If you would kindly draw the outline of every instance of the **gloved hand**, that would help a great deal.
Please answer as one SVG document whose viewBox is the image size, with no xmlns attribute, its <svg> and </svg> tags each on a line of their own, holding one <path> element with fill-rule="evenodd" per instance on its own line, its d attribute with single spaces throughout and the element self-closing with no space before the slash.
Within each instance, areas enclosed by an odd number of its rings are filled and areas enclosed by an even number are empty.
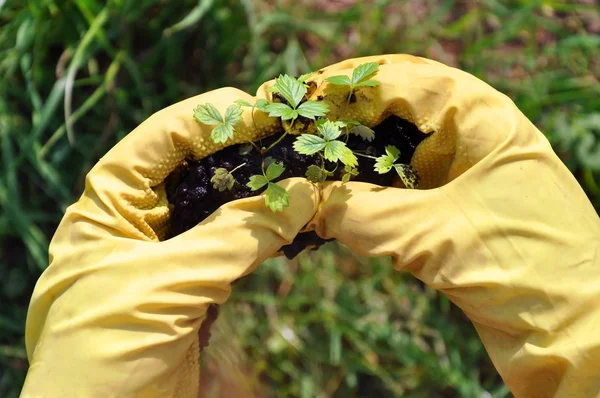
<svg viewBox="0 0 600 398">
<path fill-rule="evenodd" d="M 409 271 L 428 285 L 446 294 L 472 321 L 503 380 L 517 398 L 546 397 L 598 397 L 600 392 L 600 224 L 598 216 L 578 183 L 552 150 L 547 140 L 507 97 L 469 74 L 426 59 L 401 56 L 382 56 L 354 59 L 331 66 L 319 78 L 341 74 L 351 75 L 351 69 L 365 62 L 380 61 L 380 70 L 374 78 L 382 83 L 378 91 L 363 91 L 362 106 L 351 105 L 343 118 L 372 124 L 392 113 L 415 123 L 423 132 L 433 132 L 416 150 L 412 162 L 422 178 L 421 190 L 383 188 L 364 183 L 323 182 L 320 211 L 310 224 L 322 238 L 336 238 L 362 256 L 391 256 L 396 268 Z M 348 95 L 331 91 L 329 95 Z"/>
<path fill-rule="evenodd" d="M 236 201 L 223 206 L 200 225 L 172 239 L 162 240 L 169 214 L 163 179 L 188 155 L 203 157 L 221 149 L 208 138 L 212 127 L 199 125 L 192 116 L 197 103 L 211 102 L 222 112 L 237 99 L 253 101 L 253 97 L 236 89 L 226 88 L 185 100 L 153 115 L 112 149 L 89 173 L 83 195 L 78 202 L 69 207 L 53 238 L 50 248 L 50 265 L 38 281 L 30 305 L 26 329 L 26 344 L 30 367 L 21 396 L 62 398 L 83 397 L 178 397 L 197 397 L 199 374 L 198 331 L 211 304 L 221 304 L 227 300 L 232 282 L 247 274 L 286 244 L 291 242 L 298 232 L 315 214 L 318 196 L 315 186 L 304 179 L 289 179 L 279 183 L 290 191 L 290 205 L 282 212 L 274 213 L 264 205 L 264 197 L 260 196 Z M 241 132 L 255 138 L 276 128 L 275 119 L 256 115 L 256 130 L 249 112 L 244 112 Z M 267 93 L 263 86 L 257 95 L 264 98 Z"/>
</svg>

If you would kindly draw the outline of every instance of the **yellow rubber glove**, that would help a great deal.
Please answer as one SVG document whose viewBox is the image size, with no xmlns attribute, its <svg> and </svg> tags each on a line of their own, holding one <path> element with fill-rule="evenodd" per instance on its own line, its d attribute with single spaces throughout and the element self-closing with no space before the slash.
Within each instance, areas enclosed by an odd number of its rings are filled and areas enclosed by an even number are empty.
<svg viewBox="0 0 600 398">
<path fill-rule="evenodd" d="M 26 344 L 30 367 L 21 396 L 58 398 L 91 397 L 159 397 L 196 398 L 198 394 L 199 368 L 198 332 L 210 304 L 223 304 L 230 294 L 232 282 L 247 274 L 293 239 L 301 228 L 314 216 L 318 201 L 316 187 L 304 179 L 289 179 L 279 183 L 290 191 L 290 206 L 277 214 L 266 208 L 262 196 L 235 201 L 222 207 L 198 226 L 172 239 L 162 240 L 169 214 L 163 179 L 188 155 L 203 157 L 221 149 L 208 138 L 212 127 L 199 125 L 193 118 L 193 110 L 199 103 L 212 102 L 222 113 L 236 98 L 254 102 L 254 97 L 235 89 L 225 88 L 183 101 L 153 115 L 112 149 L 89 173 L 84 193 L 78 202 L 69 207 L 50 245 L 50 265 L 38 281 L 31 301 L 26 328 Z M 256 115 L 255 129 L 249 112 L 243 112 L 243 126 L 235 127 L 239 132 L 255 138 L 274 131 L 276 119 Z M 264 98 L 267 93 L 262 86 L 257 96 Z"/>
<path fill-rule="evenodd" d="M 424 132 L 433 132 L 416 150 L 412 163 L 422 177 L 421 190 L 383 188 L 363 183 L 322 183 L 322 206 L 311 224 L 322 238 L 336 238 L 357 253 L 366 256 L 391 256 L 396 268 L 409 271 L 428 285 L 446 294 L 473 322 L 492 360 L 506 384 L 517 398 L 548 397 L 583 398 L 600 397 L 600 222 L 597 214 L 576 180 L 555 154 L 545 137 L 516 107 L 510 99 L 469 74 L 425 59 L 402 56 L 383 56 L 349 60 L 328 68 L 320 78 L 340 74 L 350 75 L 353 67 L 368 61 L 380 61 L 380 70 L 374 78 L 382 83 L 377 90 L 362 90 L 356 103 L 350 105 L 343 119 L 356 119 L 372 125 L 392 113 L 415 123 Z M 334 103 L 343 103 L 345 93 L 325 87 Z"/>
</svg>

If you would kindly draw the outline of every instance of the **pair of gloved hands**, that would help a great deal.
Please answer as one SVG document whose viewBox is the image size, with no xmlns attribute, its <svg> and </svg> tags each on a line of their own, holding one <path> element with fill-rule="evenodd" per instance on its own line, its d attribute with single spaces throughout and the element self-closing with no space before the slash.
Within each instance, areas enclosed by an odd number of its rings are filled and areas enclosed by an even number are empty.
<svg viewBox="0 0 600 398">
<path fill-rule="evenodd" d="M 314 229 L 322 238 L 335 238 L 362 256 L 392 256 L 396 268 L 408 270 L 428 285 L 445 293 L 473 322 L 498 371 L 516 397 L 597 397 L 600 391 L 600 223 L 596 213 L 578 183 L 553 152 L 547 140 L 505 96 L 469 74 L 426 59 L 404 55 L 389 55 L 348 60 L 325 68 L 317 78 L 350 73 L 354 67 L 365 62 L 380 61 L 380 95 L 368 108 L 350 109 L 350 118 L 375 120 L 392 112 L 415 123 L 422 131 L 437 133 L 419 145 L 412 162 L 423 177 L 421 190 L 376 187 L 372 184 L 327 182 L 318 187 L 299 177 L 279 182 L 290 191 L 290 206 L 279 214 L 267 209 L 261 196 L 228 203 L 195 228 L 172 239 L 161 241 L 169 214 L 163 180 L 186 155 L 206 156 L 220 149 L 208 138 L 210 131 L 193 120 L 192 110 L 198 103 L 213 102 L 221 112 L 237 98 L 253 102 L 254 97 L 233 88 L 220 89 L 184 101 L 156 113 L 113 148 L 89 173 L 82 198 L 68 209 L 50 246 L 50 266 L 42 275 L 33 294 L 27 322 L 26 340 L 30 366 L 22 397 L 196 397 L 199 375 L 198 331 L 211 304 L 223 304 L 230 295 L 232 282 L 251 272 L 303 230 Z M 255 98 L 267 98 L 270 81 L 261 86 Z M 252 127 L 249 112 L 243 113 L 245 123 Z M 256 137 L 261 132 L 250 129 L 246 132 Z"/>
</svg>

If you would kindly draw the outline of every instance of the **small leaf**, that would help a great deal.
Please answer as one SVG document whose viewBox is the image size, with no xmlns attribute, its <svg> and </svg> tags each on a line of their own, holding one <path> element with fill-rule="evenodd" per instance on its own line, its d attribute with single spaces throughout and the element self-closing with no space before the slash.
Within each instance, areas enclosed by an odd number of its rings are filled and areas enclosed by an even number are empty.
<svg viewBox="0 0 600 398">
<path fill-rule="evenodd" d="M 268 183 L 265 200 L 266 205 L 271 208 L 273 212 L 282 211 L 285 207 L 289 206 L 289 195 L 288 191 L 284 188 L 274 183 Z"/>
<path fill-rule="evenodd" d="M 358 169 L 355 167 L 350 166 L 346 165 L 344 168 L 345 173 L 342 177 L 342 182 L 347 182 L 352 178 L 350 177 L 356 176 L 359 174 Z"/>
<path fill-rule="evenodd" d="M 310 182 L 316 183 L 321 182 L 326 180 L 327 176 L 327 174 L 323 168 L 315 165 L 309 165 L 305 174 L 305 175 Z"/>
<path fill-rule="evenodd" d="M 344 168 L 344 171 L 349 174 L 353 176 L 357 176 L 359 173 L 357 168 L 355 167 L 346 165 Z"/>
<path fill-rule="evenodd" d="M 386 154 L 381 156 L 377 158 L 374 167 L 375 171 L 381 174 L 384 174 L 390 171 L 395 161 L 399 158 L 400 154 L 400 150 L 394 146 L 389 145 L 385 147 Z"/>
<path fill-rule="evenodd" d="M 350 149 L 346 147 L 342 157 L 340 158 L 341 162 L 347 166 L 356 167 L 358 164 L 358 159 Z"/>
<path fill-rule="evenodd" d="M 244 100 L 240 99 L 236 100 L 233 102 L 241 107 L 252 107 L 252 104 Z"/>
<path fill-rule="evenodd" d="M 349 148 L 347 148 L 345 143 L 341 141 L 331 141 L 326 144 L 324 151 L 324 157 L 328 160 L 333 162 L 342 161 L 345 165 L 355 166 L 359 163 L 356 157 Z"/>
<path fill-rule="evenodd" d="M 351 84 L 356 85 L 361 82 L 365 80 L 372 75 L 378 71 L 379 67 L 379 62 L 370 62 L 368 63 L 362 64 L 355 68 L 353 71 Z"/>
<path fill-rule="evenodd" d="M 306 82 L 306 80 L 307 80 L 313 76 L 314 72 L 308 72 L 310 73 L 302 74 L 300 77 L 299 76 L 297 80 L 302 83 Z"/>
<path fill-rule="evenodd" d="M 234 130 L 231 124 L 221 124 L 213 129 L 211 133 L 211 139 L 216 143 L 225 143 L 229 139 L 233 138 L 234 134 Z"/>
<path fill-rule="evenodd" d="M 354 86 L 356 87 L 367 86 L 372 87 L 377 86 L 381 83 L 379 81 L 373 80 L 366 80 L 355 84 Z"/>
<path fill-rule="evenodd" d="M 353 127 L 350 131 L 350 133 L 360 136 L 363 140 L 371 142 L 375 137 L 375 132 L 371 129 L 369 127 L 362 125 L 361 125 Z"/>
<path fill-rule="evenodd" d="M 232 104 L 226 109 L 225 116 L 225 123 L 230 125 L 233 127 L 243 119 L 241 117 L 243 112 L 241 108 L 238 104 Z"/>
<path fill-rule="evenodd" d="M 223 119 L 218 109 L 212 104 L 208 103 L 203 105 L 198 105 L 194 110 L 194 117 L 198 122 L 209 125 L 217 125 L 223 123 Z"/>
<path fill-rule="evenodd" d="M 281 75 L 276 80 L 275 86 L 280 94 L 287 100 L 291 107 L 295 109 L 303 98 L 306 93 L 307 89 L 302 83 L 292 77 L 288 75 Z"/>
<path fill-rule="evenodd" d="M 390 156 L 394 158 L 394 162 L 400 157 L 401 151 L 396 147 L 392 145 L 387 145 L 385 148 L 386 153 Z"/>
<path fill-rule="evenodd" d="M 334 122 L 328 120 L 318 127 L 318 130 L 325 140 L 330 141 L 334 140 L 340 136 L 341 132 L 340 127 Z"/>
<path fill-rule="evenodd" d="M 326 142 L 324 139 L 318 136 L 310 134 L 302 134 L 296 138 L 296 140 L 293 145 L 294 150 L 300 154 L 308 155 L 312 155 L 320 151 L 325 148 Z"/>
<path fill-rule="evenodd" d="M 272 162 L 268 167 L 265 174 L 267 179 L 271 181 L 277 178 L 284 172 L 285 168 L 282 163 Z"/>
<path fill-rule="evenodd" d="M 227 169 L 223 168 L 217 168 L 213 176 L 210 181 L 213 185 L 213 188 L 218 190 L 220 192 L 227 190 L 231 190 L 235 184 L 235 180 L 233 176 Z"/>
<path fill-rule="evenodd" d="M 268 106 L 270 102 L 264 99 L 258 99 L 255 104 L 255 107 L 260 110 L 264 112 L 268 112 L 269 111 L 266 111 L 267 104 Z"/>
<path fill-rule="evenodd" d="M 317 117 L 324 116 L 329 110 L 328 105 L 324 103 L 315 101 L 306 101 L 299 106 L 297 110 L 299 115 L 313 120 Z"/>
<path fill-rule="evenodd" d="M 298 111 L 293 109 L 288 109 L 290 110 L 283 111 L 281 116 L 281 120 L 295 120 L 299 115 Z"/>
<path fill-rule="evenodd" d="M 405 164 L 399 164 L 393 166 L 404 184 L 406 188 L 413 189 L 418 186 L 420 179 L 415 168 L 413 166 Z"/>
<path fill-rule="evenodd" d="M 337 85 L 344 85 L 351 86 L 352 82 L 349 77 L 343 75 L 340 75 L 336 76 L 332 76 L 325 79 L 329 83 Z"/>
<path fill-rule="evenodd" d="M 280 103 L 269 103 L 269 104 L 265 106 L 265 111 L 268 112 L 270 117 L 282 117 L 283 114 L 287 114 L 291 111 L 294 111 L 291 107 L 286 104 Z"/>
<path fill-rule="evenodd" d="M 249 178 L 249 182 L 246 184 L 252 191 L 256 191 L 268 184 L 268 181 L 266 177 L 262 175 L 254 175 Z"/>
</svg>

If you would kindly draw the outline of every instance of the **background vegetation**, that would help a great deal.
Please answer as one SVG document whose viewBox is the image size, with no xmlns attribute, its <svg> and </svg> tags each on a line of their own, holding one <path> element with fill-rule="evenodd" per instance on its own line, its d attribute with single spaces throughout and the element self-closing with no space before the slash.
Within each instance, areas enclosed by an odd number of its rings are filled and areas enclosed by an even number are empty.
<svg viewBox="0 0 600 398">
<path fill-rule="evenodd" d="M 164 0 L 0 0 L 0 397 L 18 397 L 27 367 L 23 335 L 28 300 L 36 280 L 47 265 L 47 245 L 65 209 L 81 192 L 85 174 L 102 154 L 152 113 L 181 99 L 222 86 L 234 86 L 252 92 L 264 81 L 282 73 L 297 75 L 352 56 L 402 52 L 426 56 L 469 71 L 512 97 L 525 114 L 540 127 L 598 207 L 600 203 L 600 131 L 600 15 L 595 1 L 515 0 L 408 0 L 404 1 L 304 0 L 181 0 L 175 3 Z M 388 396 L 435 397 L 509 397 L 469 322 L 450 302 L 404 273 L 392 270 L 388 259 L 360 259 L 338 244 L 330 244 L 316 252 L 305 253 L 292 262 L 279 259 L 267 262 L 256 274 L 240 282 L 230 303 L 226 304 L 204 361 L 206 396 L 249 396 L 249 389 L 262 391 L 263 396 L 317 397 Z"/>
</svg>

